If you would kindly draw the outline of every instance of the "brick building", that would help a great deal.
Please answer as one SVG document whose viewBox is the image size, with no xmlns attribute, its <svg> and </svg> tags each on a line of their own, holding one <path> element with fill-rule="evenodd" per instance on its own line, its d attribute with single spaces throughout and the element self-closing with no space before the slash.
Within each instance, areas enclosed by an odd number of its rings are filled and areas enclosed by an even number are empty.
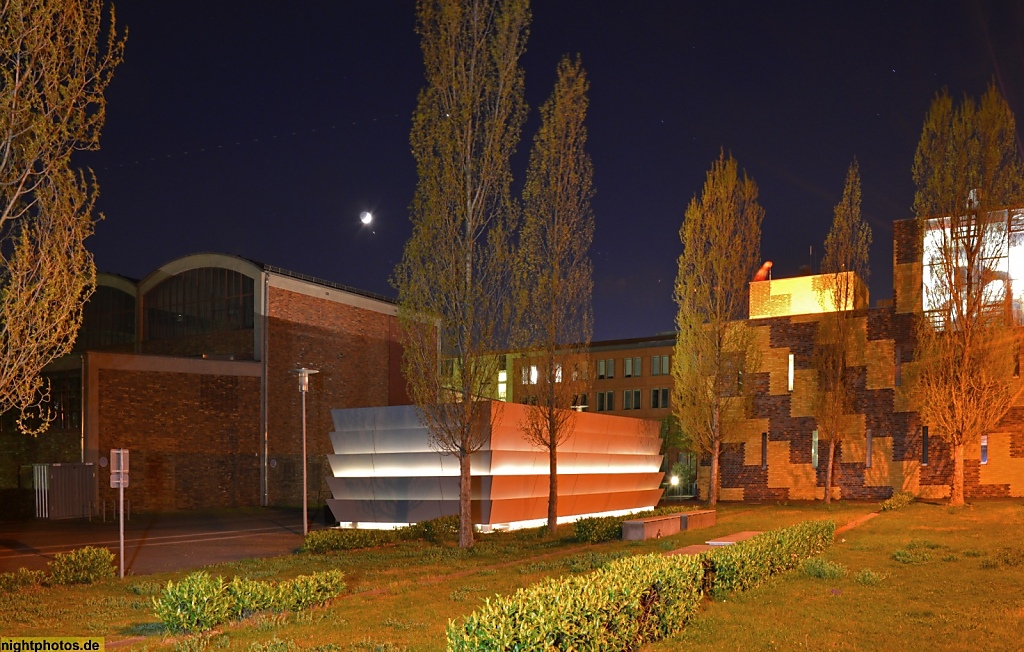
<svg viewBox="0 0 1024 652">
<path fill-rule="evenodd" d="M 48 432 L 34 439 L 16 431 L 11 414 L 0 421 L 0 492 L 23 501 L 28 464 L 91 461 L 97 468 L 96 506 L 113 501 L 107 458 L 112 447 L 131 450 L 131 483 L 127 495 L 137 511 L 301 504 L 301 398 L 293 369 L 304 366 L 321 372 L 311 378 L 307 415 L 310 504 L 322 504 L 329 495 L 326 483 L 332 408 L 401 405 L 409 403 L 402 374 L 396 307 L 392 300 L 233 256 L 200 253 L 170 261 L 140 281 L 100 274 L 97 290 L 87 305 L 75 352 L 47 367 L 54 420 Z"/>
</svg>

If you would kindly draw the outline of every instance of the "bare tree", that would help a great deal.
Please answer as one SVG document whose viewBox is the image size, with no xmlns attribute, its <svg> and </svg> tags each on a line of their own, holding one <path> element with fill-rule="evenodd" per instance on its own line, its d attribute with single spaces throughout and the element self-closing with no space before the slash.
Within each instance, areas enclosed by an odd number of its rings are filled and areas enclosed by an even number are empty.
<svg viewBox="0 0 1024 652">
<path fill-rule="evenodd" d="M 854 161 L 849 168 L 841 201 L 835 206 L 833 223 L 825 242 L 825 253 L 817 289 L 829 310 L 820 321 L 814 358 L 818 381 L 812 407 L 821 438 L 828 442 L 824 501 L 829 504 L 834 477 L 835 446 L 842 441 L 852 426 L 853 390 L 849 362 L 856 334 L 855 319 L 860 315 L 855 310 L 862 301 L 861 290 L 866 284 L 869 271 L 868 255 L 872 237 L 870 227 L 861 218 L 861 189 L 858 163 Z"/>
<path fill-rule="evenodd" d="M 103 28 L 103 3 L 97 0 L 1 0 L 0 5 L 0 411 L 20 410 L 19 424 L 24 431 L 39 435 L 51 420 L 44 407 L 49 390 L 40 373 L 48 363 L 70 351 L 81 322 L 83 305 L 91 293 L 96 279 L 93 260 L 83 241 L 93 232 L 93 210 L 98 188 L 91 172 L 74 170 L 71 159 L 75 151 L 97 149 L 105 114 L 104 92 L 123 53 L 124 40 L 115 33 L 113 9 L 109 15 L 109 27 Z M 29 412 L 38 425 L 30 428 L 24 419 Z"/>
<path fill-rule="evenodd" d="M 1012 376 L 1017 343 L 1009 262 L 1010 248 L 1021 245 L 1024 214 L 1011 210 L 1024 200 L 1024 166 L 1019 155 L 1014 116 L 995 86 L 991 84 L 979 103 L 967 97 L 956 107 L 946 91 L 939 93 L 931 104 L 914 160 L 913 175 L 917 188 L 914 205 L 923 239 L 923 317 L 918 321 L 916 356 L 919 366 L 917 381 L 921 419 L 951 444 L 954 465 L 950 503 L 958 506 L 964 503 L 964 446 L 973 443 L 996 426 L 1021 391 L 1021 381 Z"/>
<path fill-rule="evenodd" d="M 520 239 L 520 300 L 523 304 L 523 327 L 520 333 L 527 407 L 524 422 L 520 424 L 528 441 L 548 451 L 550 472 L 548 526 L 551 535 L 557 532 L 557 449 L 573 431 L 576 412 L 572 409 L 589 387 L 585 355 L 592 333 L 592 267 L 588 252 L 593 238 L 594 220 L 590 205 L 592 194 L 592 162 L 585 150 L 588 83 L 578 57 L 574 62 L 567 57 L 560 61 L 555 89 L 541 109 L 541 125 L 535 137 L 523 195 L 524 208 Z"/>
<path fill-rule="evenodd" d="M 399 316 L 404 330 L 404 366 L 412 397 L 437 449 L 460 459 L 460 546 L 473 546 L 470 458 L 484 445 L 489 428 L 478 401 L 494 383 L 500 361 L 493 351 L 505 344 L 510 265 L 508 240 L 515 215 L 510 199 L 510 158 L 518 142 L 526 109 L 519 60 L 525 46 L 530 15 L 526 0 L 419 0 L 417 30 L 420 34 L 427 81 L 419 96 L 410 139 L 420 178 L 410 212 L 414 230 L 392 279 L 399 294 Z"/>
<path fill-rule="evenodd" d="M 724 433 L 744 418 L 748 396 L 742 381 L 744 371 L 758 369 L 759 361 L 752 331 L 740 322 L 748 313 L 748 283 L 758 266 L 761 225 L 764 212 L 759 203 L 756 183 L 745 175 L 739 177 L 737 161 L 722 152 L 708 172 L 700 199 L 694 197 L 687 208 L 680 232 L 683 247 L 675 289 L 678 334 L 672 365 L 674 381 L 672 409 L 688 439 L 700 453 L 711 456 L 709 503 L 712 507 L 718 502 L 720 457 Z"/>
</svg>

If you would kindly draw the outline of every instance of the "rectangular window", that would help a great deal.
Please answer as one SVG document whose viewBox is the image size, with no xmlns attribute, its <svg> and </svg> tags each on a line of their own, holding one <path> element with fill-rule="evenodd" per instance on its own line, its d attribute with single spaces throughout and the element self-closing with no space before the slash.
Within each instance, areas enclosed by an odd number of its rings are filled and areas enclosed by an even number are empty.
<svg viewBox="0 0 1024 652">
<path fill-rule="evenodd" d="M 872 434 L 870 429 L 867 429 L 865 434 L 866 438 L 865 445 L 865 468 L 872 468 Z"/>
<path fill-rule="evenodd" d="M 597 412 L 603 412 L 606 410 L 605 403 L 605 396 L 604 392 L 597 392 Z"/>
<path fill-rule="evenodd" d="M 652 356 L 651 363 L 651 376 L 657 376 L 661 374 L 660 367 L 660 356 Z"/>
<path fill-rule="evenodd" d="M 537 384 L 539 377 L 538 367 L 535 365 L 531 365 L 529 368 L 529 373 L 528 384 L 534 385 Z"/>
<path fill-rule="evenodd" d="M 641 409 L 641 390 L 637 389 L 633 391 L 633 401 L 634 409 L 638 410 Z"/>
<path fill-rule="evenodd" d="M 661 397 L 660 408 L 669 408 L 669 388 L 663 388 L 659 391 L 661 391 Z"/>
<path fill-rule="evenodd" d="M 660 397 L 660 390 L 656 388 L 651 390 L 651 398 L 650 407 L 653 409 L 657 409 L 661 407 L 659 399 Z"/>
<path fill-rule="evenodd" d="M 623 393 L 624 398 L 623 405 L 623 410 L 629 410 L 633 409 L 632 402 L 632 390 L 625 390 Z"/>
<path fill-rule="evenodd" d="M 615 364 L 614 366 L 615 360 L 613 359 L 607 359 L 607 378 L 614 378 L 615 374 L 614 370 Z"/>
<path fill-rule="evenodd" d="M 609 412 L 614 410 L 614 392 L 609 390 L 606 394 L 606 408 Z"/>
<path fill-rule="evenodd" d="M 573 409 L 582 412 L 586 412 L 588 409 L 588 395 L 586 393 L 578 395 L 575 395 L 573 399 Z"/>
<path fill-rule="evenodd" d="M 790 353 L 788 357 L 788 380 L 787 385 L 788 391 L 792 392 L 794 388 L 794 381 L 795 359 L 794 354 Z"/>
<path fill-rule="evenodd" d="M 980 451 L 980 463 L 984 465 L 988 463 L 988 435 L 982 435 L 980 443 L 981 446 Z"/>
<path fill-rule="evenodd" d="M 497 388 L 498 396 L 498 400 L 503 401 L 507 401 L 507 373 L 504 369 L 498 372 L 498 383 Z"/>
<path fill-rule="evenodd" d="M 597 360 L 597 369 L 598 379 L 604 379 L 606 374 L 605 364 L 605 360 Z"/>
<path fill-rule="evenodd" d="M 623 377 L 628 378 L 633 377 L 633 359 L 628 357 L 624 359 L 624 368 Z"/>
<path fill-rule="evenodd" d="M 894 348 L 894 385 L 897 387 L 901 386 L 901 347 L 897 344 Z"/>
<path fill-rule="evenodd" d="M 562 365 L 559 363 L 555 363 L 554 368 L 554 380 L 556 384 L 562 382 Z"/>
<path fill-rule="evenodd" d="M 669 363 L 669 356 L 664 354 L 661 358 L 661 369 L 663 375 L 670 375 L 671 371 Z"/>
<path fill-rule="evenodd" d="M 642 357 L 634 357 L 633 360 L 633 377 L 640 377 L 642 374 Z"/>
<path fill-rule="evenodd" d="M 929 437 L 928 426 L 922 426 L 922 451 L 921 462 L 922 466 L 928 466 L 928 457 Z"/>
<path fill-rule="evenodd" d="M 816 469 L 818 468 L 819 457 L 818 453 L 819 443 L 819 434 L 816 428 L 812 433 L 811 460 L 812 467 Z"/>
<path fill-rule="evenodd" d="M 768 433 L 763 431 L 761 438 L 761 466 L 762 470 L 767 469 L 768 439 Z"/>
</svg>

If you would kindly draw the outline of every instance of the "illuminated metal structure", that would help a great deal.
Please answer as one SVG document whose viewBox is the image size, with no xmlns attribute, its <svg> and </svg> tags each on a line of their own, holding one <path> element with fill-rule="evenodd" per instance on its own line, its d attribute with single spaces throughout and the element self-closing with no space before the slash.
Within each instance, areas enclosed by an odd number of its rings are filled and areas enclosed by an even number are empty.
<svg viewBox="0 0 1024 652">
<path fill-rule="evenodd" d="M 330 434 L 335 453 L 327 456 L 334 476 L 326 480 L 335 498 L 326 501 L 339 522 L 359 527 L 385 528 L 459 513 L 459 464 L 456 457 L 439 453 L 430 447 L 429 434 L 412 406 L 332 410 L 335 431 Z M 558 450 L 559 486 L 559 522 L 569 522 L 585 516 L 627 513 L 655 506 L 662 495 L 661 446 L 657 422 L 623 417 L 581 413 L 577 415 L 574 432 Z M 524 419 L 525 405 L 480 402 L 482 424 L 489 423 L 487 411 L 501 410 L 496 424 L 489 432 L 483 449 L 471 457 L 473 521 L 484 530 L 535 526 L 546 521 L 549 480 L 548 452 L 527 443 L 517 425 Z"/>
</svg>

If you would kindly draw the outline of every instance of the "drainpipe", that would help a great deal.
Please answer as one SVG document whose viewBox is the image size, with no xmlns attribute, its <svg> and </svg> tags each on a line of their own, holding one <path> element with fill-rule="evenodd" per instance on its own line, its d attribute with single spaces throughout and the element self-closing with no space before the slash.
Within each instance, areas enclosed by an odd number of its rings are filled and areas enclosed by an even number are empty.
<svg viewBox="0 0 1024 652">
<path fill-rule="evenodd" d="M 261 487 L 260 504 L 264 507 L 269 505 L 268 486 L 269 482 L 268 475 L 268 416 L 267 412 L 268 402 L 268 369 L 267 354 L 268 350 L 269 300 L 269 273 L 264 270 L 262 276 L 263 284 L 262 317 L 261 321 L 262 329 L 260 346 L 261 368 L 260 446 L 260 483 Z"/>
</svg>

